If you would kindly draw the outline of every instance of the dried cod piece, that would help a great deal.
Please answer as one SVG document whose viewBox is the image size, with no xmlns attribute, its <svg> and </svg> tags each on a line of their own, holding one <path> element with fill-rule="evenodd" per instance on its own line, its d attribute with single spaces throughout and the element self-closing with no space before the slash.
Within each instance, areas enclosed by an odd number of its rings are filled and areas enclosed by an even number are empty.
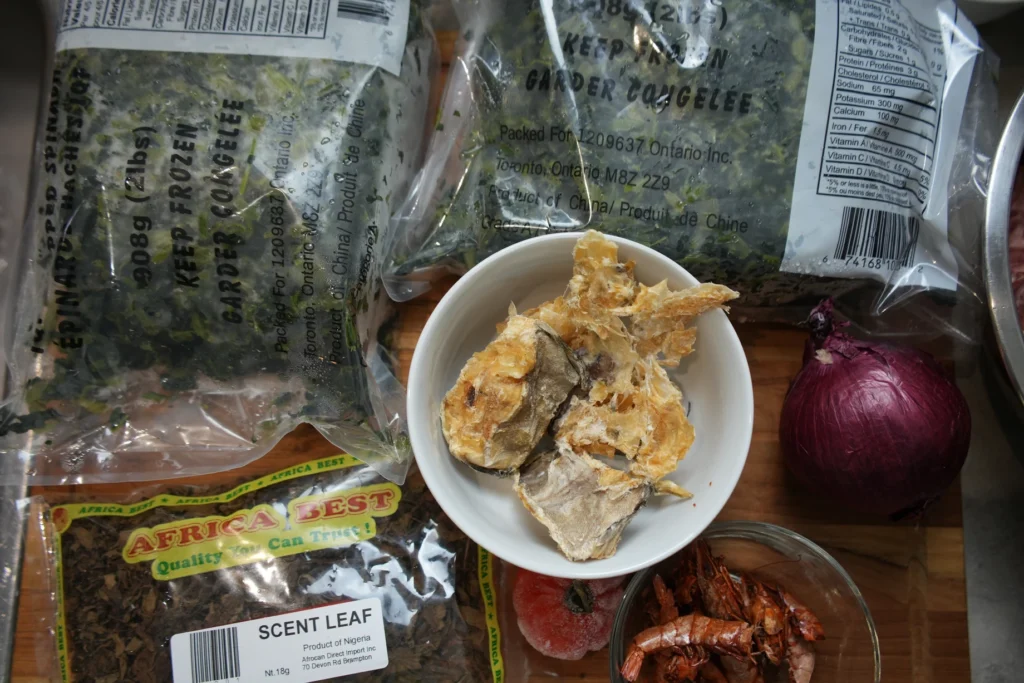
<svg viewBox="0 0 1024 683">
<path fill-rule="evenodd" d="M 551 327 L 541 321 L 514 314 L 514 310 L 497 338 L 468 361 L 455 385 L 444 398 L 441 415 L 443 432 L 452 455 L 463 462 L 482 469 L 507 472 L 521 466 L 541 439 L 559 408 L 583 379 L 581 368 L 570 350 Z"/>
<path fill-rule="evenodd" d="M 630 472 L 656 481 L 673 472 L 693 443 L 694 431 L 682 405 L 682 393 L 658 363 L 645 358 L 634 365 L 636 386 L 633 392 L 600 404 L 574 397 L 556 425 L 556 442 L 565 448 L 613 457 L 620 452 L 630 459 Z"/>
<path fill-rule="evenodd" d="M 571 349 L 581 364 L 590 382 L 589 399 L 595 402 L 602 402 L 616 395 L 633 392 L 633 366 L 641 360 L 634 348 L 627 329 L 621 319 L 612 315 L 604 315 L 601 319 L 582 309 L 572 307 L 563 296 L 525 312 L 523 315 L 540 320 L 553 328 Z"/>
<path fill-rule="evenodd" d="M 589 230 L 577 242 L 574 248 L 574 273 L 568 285 L 567 292 L 570 302 L 582 308 L 595 311 L 608 311 L 628 305 L 634 298 L 637 285 L 633 275 L 634 265 L 632 261 L 624 263 L 618 262 L 618 245 L 597 231 Z"/>
<path fill-rule="evenodd" d="M 545 452 L 527 462 L 514 476 L 514 487 L 521 500 L 533 516 L 546 526 L 551 536 L 566 557 L 575 561 L 606 558 L 614 554 L 624 529 L 652 492 L 654 487 L 650 482 L 604 465 L 588 455 L 562 448 L 557 451 Z"/>
<path fill-rule="evenodd" d="M 640 360 L 625 324 L 615 311 L 630 305 L 635 298 L 637 285 L 634 279 L 632 262 L 619 263 L 617 244 L 595 231 L 588 231 L 575 245 L 573 274 L 564 295 L 528 311 L 524 315 L 541 320 L 550 325 L 569 346 L 586 369 L 590 385 L 590 401 L 600 402 L 622 393 L 632 391 L 633 365 Z"/>
<path fill-rule="evenodd" d="M 650 287 L 633 281 L 633 263 L 619 264 L 616 244 L 599 233 L 591 231 L 579 240 L 574 251 L 574 274 L 564 295 L 524 313 L 543 321 L 559 333 L 583 364 L 591 384 L 587 397 L 574 397 L 556 426 L 556 441 L 573 450 L 611 457 L 621 453 L 632 460 L 630 471 L 656 481 L 674 470 L 693 442 L 694 432 L 682 406 L 682 392 L 672 383 L 662 367 L 677 367 L 682 357 L 693 352 L 697 328 L 687 326 L 700 314 L 718 308 L 739 295 L 723 285 L 705 284 L 677 291 L 669 290 L 666 280 Z"/>
<path fill-rule="evenodd" d="M 636 389 L 634 368 L 641 358 L 654 357 L 665 367 L 677 367 L 682 357 L 693 352 L 697 329 L 687 326 L 699 315 L 715 308 L 726 308 L 723 304 L 738 297 L 738 293 L 725 286 L 710 283 L 675 291 L 669 290 L 666 280 L 650 287 L 633 281 L 633 263 L 618 263 L 617 245 L 599 233 L 590 230 L 578 242 L 574 252 L 574 273 L 564 295 L 528 311 L 524 315 L 542 320 L 551 326 L 574 351 L 588 371 L 591 381 L 590 401 L 600 404 L 612 397 L 633 393 Z M 628 327 L 623 318 L 629 318 Z"/>
<path fill-rule="evenodd" d="M 706 283 L 678 291 L 669 290 L 665 280 L 652 287 L 639 285 L 634 299 L 630 304 L 616 310 L 614 314 L 630 317 L 630 332 L 636 343 L 636 351 L 643 356 L 660 356 L 659 362 L 666 367 L 676 367 L 682 357 L 692 353 L 697 329 L 685 327 L 702 313 L 718 308 L 728 309 L 723 304 L 739 297 L 738 293 L 723 285 Z"/>
<path fill-rule="evenodd" d="M 617 244 L 592 230 L 576 242 L 573 275 L 563 295 L 509 319 L 498 327 L 500 335 L 487 349 L 473 357 L 444 401 L 443 427 L 454 456 L 482 468 L 514 471 L 516 492 L 532 515 L 544 524 L 566 558 L 578 561 L 612 556 L 627 524 L 652 493 L 689 498 L 692 494 L 665 477 L 673 472 L 694 442 L 694 430 L 683 406 L 681 392 L 665 372 L 694 350 L 696 327 L 688 327 L 696 317 L 739 296 L 731 289 L 712 283 L 672 292 L 665 281 L 650 287 L 635 282 L 632 263 L 619 263 Z M 556 413 L 553 429 L 557 449 L 526 459 Z M 628 471 L 614 469 L 596 456 L 628 458 Z M 567 365 L 579 373 L 570 382 Z M 552 339 L 561 341 L 561 354 Z"/>
</svg>

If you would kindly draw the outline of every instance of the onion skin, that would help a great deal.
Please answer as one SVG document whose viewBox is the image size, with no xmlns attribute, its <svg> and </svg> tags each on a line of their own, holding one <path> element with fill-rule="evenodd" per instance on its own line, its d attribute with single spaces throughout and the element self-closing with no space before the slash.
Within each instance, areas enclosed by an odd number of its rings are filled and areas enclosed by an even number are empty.
<svg viewBox="0 0 1024 683">
<path fill-rule="evenodd" d="M 811 315 L 812 335 L 805 346 L 804 365 L 789 387 L 781 415 L 780 440 L 786 465 L 804 486 L 837 503 L 863 512 L 886 514 L 896 518 L 918 512 L 940 495 L 954 480 L 967 457 L 972 423 L 966 399 L 940 365 L 928 354 L 918 350 L 856 340 L 839 331 L 832 318 L 831 300 L 820 304 Z"/>
</svg>

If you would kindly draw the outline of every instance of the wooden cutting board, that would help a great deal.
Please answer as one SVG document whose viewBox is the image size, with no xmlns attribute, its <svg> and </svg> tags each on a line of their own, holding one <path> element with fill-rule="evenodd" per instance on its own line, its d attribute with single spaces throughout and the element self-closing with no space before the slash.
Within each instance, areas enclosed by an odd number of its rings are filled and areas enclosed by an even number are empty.
<svg viewBox="0 0 1024 683">
<path fill-rule="evenodd" d="M 788 383 L 800 368 L 804 332 L 770 326 L 738 325 L 753 377 L 755 398 L 755 419 L 751 450 L 739 484 L 719 518 L 731 520 L 762 520 L 790 528 L 821 544 L 847 569 L 865 596 L 879 632 L 885 683 L 962 683 L 970 680 L 960 495 L 958 482 L 918 523 L 893 524 L 882 518 L 871 518 L 837 509 L 827 500 L 801 488 L 783 468 L 778 440 L 779 415 Z M 28 557 L 20 604 L 13 677 L 14 683 L 39 683 L 47 680 L 47 588 L 38 572 L 39 557 Z M 186 481 L 213 485 L 247 479 L 246 472 L 269 472 L 299 462 L 332 454 L 336 449 L 309 427 L 302 427 L 283 439 L 263 461 L 238 470 Z M 445 284 L 419 300 L 402 305 L 398 342 L 402 379 L 406 377 L 416 341 L 435 303 L 447 288 Z M 551 662 L 542 680 L 550 681 L 550 675 L 585 680 L 608 680 L 606 652 L 596 652 L 580 662 Z M 64 497 L 70 494 L 115 500 L 141 487 L 134 484 L 38 489 L 34 492 Z"/>
<path fill-rule="evenodd" d="M 800 368 L 805 334 L 797 330 L 770 326 L 737 325 L 753 377 L 755 400 L 754 432 L 748 460 L 740 482 L 719 518 L 725 520 L 759 520 L 788 527 L 819 543 L 835 557 L 853 577 L 867 601 L 879 632 L 885 683 L 962 683 L 970 680 L 960 487 L 958 482 L 920 521 L 897 524 L 836 509 L 829 501 L 801 488 L 783 468 L 778 440 L 778 425 L 782 404 L 789 382 Z M 48 593 L 37 556 L 28 556 L 23 577 L 13 669 L 13 683 L 40 683 L 47 680 L 50 641 Z M 246 473 L 272 471 L 297 462 L 332 454 L 337 450 L 310 428 L 302 427 L 285 438 L 259 463 L 227 473 L 187 481 L 214 485 L 246 479 Z M 399 355 L 403 382 L 421 329 L 450 281 L 420 299 L 400 305 Z M 608 680 L 607 653 L 603 650 L 577 662 L 551 662 L 546 674 L 535 679 L 549 681 L 552 677 L 592 680 Z M 141 487 L 132 484 L 84 486 L 55 489 L 35 489 L 35 493 L 64 496 L 73 494 L 113 500 Z M 444 66 L 451 62 L 454 33 L 439 35 Z"/>
</svg>

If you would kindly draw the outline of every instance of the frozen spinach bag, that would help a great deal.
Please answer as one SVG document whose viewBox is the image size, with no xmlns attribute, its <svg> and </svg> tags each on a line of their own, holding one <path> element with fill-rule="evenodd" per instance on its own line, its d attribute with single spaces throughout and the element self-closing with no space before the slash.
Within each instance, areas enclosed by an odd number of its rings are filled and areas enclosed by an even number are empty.
<svg viewBox="0 0 1024 683">
<path fill-rule="evenodd" d="M 956 306 L 981 292 L 974 256 L 982 218 L 984 181 L 992 142 L 995 97 L 992 68 L 973 28 L 948 0 L 468 0 L 456 3 L 466 27 L 424 167 L 394 221 L 399 228 L 386 268 L 387 291 L 398 301 L 419 295 L 440 272 L 462 272 L 507 245 L 545 233 L 593 228 L 636 240 L 668 255 L 701 280 L 723 283 L 741 292 L 741 316 L 797 321 L 824 295 L 838 295 L 840 306 L 861 324 L 883 334 L 952 332 L 972 337 L 979 305 L 962 320 Z"/>
<path fill-rule="evenodd" d="M 290 3 L 101 3 L 67 0 L 59 17 L 58 51 L 37 154 L 40 166 L 16 320 L 16 339 L 10 353 L 10 392 L 0 409 L 0 447 L 6 457 L 23 456 L 32 479 L 61 482 L 177 476 L 233 467 L 260 456 L 294 426 L 308 421 L 334 443 L 400 482 L 408 462 L 401 417 L 404 398 L 388 349 L 390 311 L 378 277 L 391 209 L 400 202 L 421 156 L 436 49 L 419 0 L 312 0 Z"/>
</svg>

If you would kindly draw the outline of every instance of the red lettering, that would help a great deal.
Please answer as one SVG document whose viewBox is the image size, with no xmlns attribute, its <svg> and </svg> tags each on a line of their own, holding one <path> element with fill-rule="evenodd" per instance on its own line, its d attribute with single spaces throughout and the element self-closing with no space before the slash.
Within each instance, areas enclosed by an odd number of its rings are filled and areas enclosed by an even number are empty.
<svg viewBox="0 0 1024 683">
<path fill-rule="evenodd" d="M 352 515 L 367 511 L 367 502 L 366 495 L 362 493 L 357 493 L 348 498 L 348 510 Z"/>
<path fill-rule="evenodd" d="M 180 536 L 178 544 L 183 546 L 204 541 L 205 540 L 202 533 L 203 527 L 198 523 L 190 523 L 179 528 Z"/>
<path fill-rule="evenodd" d="M 154 535 L 157 541 L 157 550 L 168 550 L 174 543 L 178 529 L 174 528 L 169 529 L 163 529 L 154 531 Z"/>
<path fill-rule="evenodd" d="M 155 551 L 155 546 L 146 534 L 140 532 L 134 539 L 130 541 L 126 554 L 129 557 L 133 558 L 142 555 L 150 554 Z"/>
<path fill-rule="evenodd" d="M 270 529 L 278 527 L 278 523 L 266 510 L 256 510 L 252 520 L 248 528 L 249 533 L 263 529 Z"/>
<path fill-rule="evenodd" d="M 244 515 L 238 514 L 220 523 L 219 528 L 221 533 L 227 535 L 238 535 L 244 532 L 246 528 L 246 520 Z"/>
<path fill-rule="evenodd" d="M 347 512 L 345 503 L 345 499 L 342 497 L 325 501 L 324 505 L 326 518 L 344 516 Z"/>
<path fill-rule="evenodd" d="M 294 518 L 296 523 L 303 523 L 319 519 L 322 515 L 322 511 L 318 502 L 306 502 L 300 503 L 295 506 Z"/>
<path fill-rule="evenodd" d="M 395 496 L 395 492 L 389 489 L 383 489 L 385 490 L 374 491 L 368 495 L 373 503 L 373 510 L 384 510 L 389 508 Z"/>
<path fill-rule="evenodd" d="M 388 512 L 393 511 L 399 493 L 393 488 L 389 487 L 375 490 L 361 491 L 346 495 L 339 495 L 329 498 L 303 502 L 294 504 L 292 511 L 293 520 L 297 523 L 304 523 L 322 519 L 337 518 L 352 515 L 360 515 L 369 512 Z"/>
</svg>

